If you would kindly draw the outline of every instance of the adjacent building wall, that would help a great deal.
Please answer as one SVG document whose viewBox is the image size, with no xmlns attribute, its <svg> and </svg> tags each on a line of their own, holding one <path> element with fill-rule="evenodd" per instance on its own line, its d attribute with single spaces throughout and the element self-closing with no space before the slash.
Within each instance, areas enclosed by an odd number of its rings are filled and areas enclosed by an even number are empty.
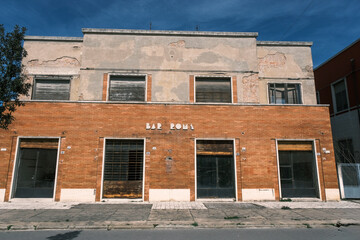
<svg viewBox="0 0 360 240">
<path fill-rule="evenodd" d="M 360 38 L 330 59 L 315 69 L 314 72 L 316 83 L 316 89 L 319 95 L 320 104 L 330 104 L 331 122 L 334 140 L 334 146 L 337 148 L 339 140 L 351 139 L 352 140 L 355 162 L 360 162 L 360 112 L 360 55 Z M 332 85 L 341 79 L 345 80 L 347 89 L 346 90 L 349 109 L 345 109 L 337 113 L 334 107 L 335 96 L 332 89 Z"/>
</svg>

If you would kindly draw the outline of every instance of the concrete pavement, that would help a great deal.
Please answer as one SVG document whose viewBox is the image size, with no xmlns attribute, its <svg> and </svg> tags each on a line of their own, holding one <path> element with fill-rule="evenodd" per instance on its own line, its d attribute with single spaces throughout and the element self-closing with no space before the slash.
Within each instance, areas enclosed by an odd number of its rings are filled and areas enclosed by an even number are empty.
<svg viewBox="0 0 360 240">
<path fill-rule="evenodd" d="M 146 203 L 98 203 L 88 204 L 66 203 L 29 203 L 23 202 L 15 203 L 0 203 L 0 230 L 28 230 L 51 229 L 140 229 L 167 228 L 271 228 L 275 227 L 296 228 L 335 227 L 353 225 L 360 225 L 360 202 L 352 201 L 343 201 L 339 202 L 256 202 L 252 203 L 220 202 L 172 202 Z"/>
</svg>

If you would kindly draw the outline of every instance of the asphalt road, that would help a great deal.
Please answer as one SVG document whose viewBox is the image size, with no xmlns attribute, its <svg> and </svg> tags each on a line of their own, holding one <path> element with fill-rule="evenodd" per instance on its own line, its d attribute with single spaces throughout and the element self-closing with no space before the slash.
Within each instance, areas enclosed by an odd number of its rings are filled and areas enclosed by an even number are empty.
<svg viewBox="0 0 360 240">
<path fill-rule="evenodd" d="M 313 239 L 320 240 L 324 239 L 329 240 L 335 239 L 350 240 L 360 240 L 360 226 L 337 227 L 310 229 L 305 228 L 299 229 L 182 229 L 165 229 L 143 230 L 112 230 L 108 231 L 104 230 L 79 230 L 57 231 L 6 231 L 0 232 L 0 240 L 57 240 L 97 240 L 101 239 L 112 240 L 118 239 L 145 240 L 149 239 L 166 240 L 194 239 L 201 240 L 215 240 L 224 239 L 228 240 L 237 239 L 258 240 L 271 239 L 292 239 L 297 240 L 304 239 L 308 240 Z"/>
</svg>

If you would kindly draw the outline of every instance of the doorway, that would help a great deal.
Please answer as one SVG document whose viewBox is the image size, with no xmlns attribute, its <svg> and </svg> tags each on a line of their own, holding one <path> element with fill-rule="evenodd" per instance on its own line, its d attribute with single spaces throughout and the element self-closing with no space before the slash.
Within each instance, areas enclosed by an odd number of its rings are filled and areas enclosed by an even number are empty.
<svg viewBox="0 0 360 240">
<path fill-rule="evenodd" d="M 225 140 L 197 140 L 196 149 L 197 147 L 197 157 L 196 161 L 197 173 L 197 198 L 235 198 L 235 177 L 234 166 L 233 145 L 233 141 Z"/>
<path fill-rule="evenodd" d="M 15 169 L 12 198 L 53 198 L 54 194 L 55 181 L 57 161 L 58 151 L 58 139 L 20 139 L 17 162 Z"/>
<path fill-rule="evenodd" d="M 313 142 L 278 142 L 278 152 L 280 172 L 281 192 L 281 198 L 318 198 L 319 196 L 317 169 L 313 148 Z"/>
<path fill-rule="evenodd" d="M 106 139 L 105 146 L 105 154 L 103 174 L 103 183 L 102 198 L 107 199 L 119 199 L 123 198 L 132 199 L 137 199 L 142 198 L 143 186 L 144 140 L 132 139 Z"/>
</svg>

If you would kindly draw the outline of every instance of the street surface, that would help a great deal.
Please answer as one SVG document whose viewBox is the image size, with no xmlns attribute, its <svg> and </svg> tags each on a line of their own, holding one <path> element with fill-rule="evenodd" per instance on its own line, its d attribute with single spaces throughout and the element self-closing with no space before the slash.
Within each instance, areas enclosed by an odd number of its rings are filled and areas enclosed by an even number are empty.
<svg viewBox="0 0 360 240">
<path fill-rule="evenodd" d="M 73 240 L 97 240 L 101 239 L 112 240 L 126 239 L 137 240 L 148 240 L 152 239 L 161 240 L 179 240 L 185 239 L 208 240 L 216 240 L 223 239 L 230 240 L 234 239 L 239 240 L 239 239 L 256 240 L 272 239 L 276 240 L 280 239 L 309 240 L 313 239 L 320 240 L 331 240 L 335 239 L 348 240 L 360 240 L 360 226 L 349 226 L 339 228 L 333 227 L 310 229 L 305 228 L 299 229 L 165 229 L 143 230 L 79 230 L 57 231 L 4 231 L 0 232 L 0 239 L 3 240 Z"/>
</svg>

